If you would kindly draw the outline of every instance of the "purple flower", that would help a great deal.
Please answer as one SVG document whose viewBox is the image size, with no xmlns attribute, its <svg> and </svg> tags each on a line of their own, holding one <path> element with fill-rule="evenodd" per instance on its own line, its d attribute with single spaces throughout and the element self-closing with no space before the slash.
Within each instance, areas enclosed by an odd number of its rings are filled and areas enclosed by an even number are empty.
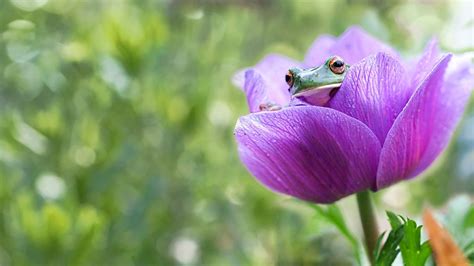
<svg viewBox="0 0 474 266">
<path fill-rule="evenodd" d="M 436 41 L 431 41 L 420 59 L 404 64 L 393 49 L 372 37 L 358 27 L 351 27 L 337 39 L 331 36 L 321 36 L 312 45 L 302 63 L 280 55 L 269 55 L 253 67 L 243 70 L 236 75 L 234 81 L 245 92 L 251 114 L 241 117 L 236 124 L 235 132 L 240 158 L 247 168 L 262 184 L 275 191 L 317 203 L 330 203 L 354 193 L 369 189 L 376 191 L 402 180 L 413 178 L 427 168 L 444 149 L 461 117 L 472 90 L 474 79 L 472 62 L 464 56 L 440 55 Z M 351 66 L 339 90 L 325 107 L 308 105 L 290 98 L 284 76 L 290 67 L 311 67 L 320 65 L 331 55 L 339 55 Z M 259 104 L 270 102 L 286 106 L 278 111 L 259 111 Z"/>
</svg>

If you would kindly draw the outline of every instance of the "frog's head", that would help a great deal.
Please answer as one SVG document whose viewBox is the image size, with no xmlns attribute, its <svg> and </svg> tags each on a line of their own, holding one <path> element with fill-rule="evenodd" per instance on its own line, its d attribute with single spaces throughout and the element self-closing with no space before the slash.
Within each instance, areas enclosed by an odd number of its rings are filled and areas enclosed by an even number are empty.
<svg viewBox="0 0 474 266">
<path fill-rule="evenodd" d="M 349 66 L 344 63 L 343 59 L 337 56 L 332 56 L 322 65 L 318 67 L 306 69 L 294 68 L 290 69 L 285 78 L 286 81 L 290 87 L 289 90 L 292 95 L 298 98 L 300 98 L 314 105 L 325 105 L 340 87 L 349 67 Z"/>
</svg>

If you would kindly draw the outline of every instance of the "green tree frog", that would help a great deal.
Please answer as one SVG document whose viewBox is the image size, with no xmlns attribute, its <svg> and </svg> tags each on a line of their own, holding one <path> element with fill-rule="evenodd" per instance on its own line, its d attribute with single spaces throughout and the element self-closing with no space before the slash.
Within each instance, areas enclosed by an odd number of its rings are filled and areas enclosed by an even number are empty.
<svg viewBox="0 0 474 266">
<path fill-rule="evenodd" d="M 335 56 L 331 56 L 325 63 L 320 66 L 303 70 L 299 68 L 291 68 L 285 76 L 286 83 L 290 86 L 289 90 L 292 95 L 314 105 L 323 106 L 333 97 L 340 87 L 350 65 L 346 65 L 342 58 Z"/>
<path fill-rule="evenodd" d="M 310 104 L 320 106 L 324 106 L 336 93 L 340 87 L 347 72 L 350 66 L 345 64 L 342 58 L 338 56 L 333 56 L 328 58 L 325 63 L 317 67 L 305 69 L 297 68 L 291 68 L 285 76 L 285 80 L 289 87 L 289 91 L 292 96 L 301 99 Z M 259 107 L 260 111 L 275 111 L 280 110 L 282 106 L 270 102 L 262 103 Z"/>
</svg>

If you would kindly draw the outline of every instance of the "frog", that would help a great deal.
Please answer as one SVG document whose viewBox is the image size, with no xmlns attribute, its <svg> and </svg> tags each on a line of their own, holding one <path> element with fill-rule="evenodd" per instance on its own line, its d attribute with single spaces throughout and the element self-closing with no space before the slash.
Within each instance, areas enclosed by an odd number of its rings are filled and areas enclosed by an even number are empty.
<svg viewBox="0 0 474 266">
<path fill-rule="evenodd" d="M 346 64 L 342 58 L 338 56 L 331 56 L 321 66 L 306 69 L 296 68 L 291 68 L 285 76 L 285 80 L 289 87 L 289 91 L 291 95 L 312 105 L 323 106 L 327 105 L 330 99 L 336 94 L 340 87 L 350 66 Z"/>
<path fill-rule="evenodd" d="M 319 66 L 305 69 L 297 68 L 299 67 L 290 68 L 285 76 L 285 80 L 289 87 L 288 90 L 291 95 L 296 98 L 312 105 L 321 106 L 326 106 L 330 100 L 336 94 L 340 87 L 350 66 L 346 64 L 342 58 L 338 56 L 330 56 L 325 62 L 325 63 Z M 259 105 L 260 111 L 277 111 L 282 109 L 282 106 L 272 102 L 266 102 Z"/>
</svg>

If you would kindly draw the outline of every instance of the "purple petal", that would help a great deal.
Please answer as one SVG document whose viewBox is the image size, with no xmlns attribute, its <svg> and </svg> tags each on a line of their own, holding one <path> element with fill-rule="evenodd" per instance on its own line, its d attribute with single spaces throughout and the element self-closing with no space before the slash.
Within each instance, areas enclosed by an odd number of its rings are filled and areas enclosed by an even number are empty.
<svg viewBox="0 0 474 266">
<path fill-rule="evenodd" d="M 275 103 L 281 105 L 286 105 L 290 100 L 290 95 L 288 91 L 288 85 L 285 81 L 285 75 L 290 67 L 296 67 L 301 66 L 299 62 L 283 56 L 275 54 L 267 56 L 256 65 L 253 67 L 242 70 L 233 77 L 233 83 L 242 88 L 246 94 L 250 111 L 255 112 L 259 111 L 258 106 L 263 103 Z"/>
<path fill-rule="evenodd" d="M 357 26 L 352 26 L 345 31 L 337 41 L 330 49 L 330 53 L 333 55 L 337 55 L 341 57 L 349 64 L 354 64 L 358 62 L 364 58 L 368 56 L 379 52 L 383 52 L 391 55 L 397 58 L 398 56 L 396 52 L 392 48 L 373 37 L 366 32 L 361 28 Z"/>
<path fill-rule="evenodd" d="M 452 60 L 450 66 L 446 72 L 451 56 L 449 55 L 442 58 L 420 85 L 408 103 L 395 122 L 387 137 L 381 153 L 380 163 L 377 175 L 377 188 L 380 189 L 398 181 L 416 176 L 430 165 L 446 146 L 463 113 L 474 83 L 472 64 L 469 60 Z"/>
<path fill-rule="evenodd" d="M 282 106 L 287 104 L 290 100 L 290 96 L 288 92 L 284 93 L 269 86 L 267 81 L 263 78 L 261 74 L 254 70 L 247 70 L 245 73 L 245 77 L 244 92 L 245 92 L 250 112 L 260 112 L 260 105 L 269 103 L 281 105 Z"/>
<path fill-rule="evenodd" d="M 437 63 L 441 56 L 439 49 L 437 39 L 432 39 L 426 46 L 423 54 L 419 60 L 413 65 L 407 65 L 408 72 L 412 75 L 409 88 L 408 89 L 411 94 L 415 91 L 417 87 L 433 68 L 433 66 Z"/>
<path fill-rule="evenodd" d="M 291 107 L 275 112 L 260 112 L 241 117 L 237 123 L 235 130 L 240 158 L 250 172 L 263 184 L 273 190 L 305 200 L 320 203 L 329 203 L 356 192 L 375 187 L 375 176 L 380 149 L 380 145 L 377 139 L 365 125 L 354 119 L 337 111 L 328 108 L 309 106 Z"/>
<path fill-rule="evenodd" d="M 329 103 L 330 107 L 349 115 L 363 122 L 375 133 L 381 144 L 383 144 L 387 133 L 390 129 L 394 121 L 405 105 L 409 97 L 405 90 L 405 75 L 402 67 L 396 60 L 385 54 L 380 53 L 375 56 L 371 56 L 350 68 L 340 89 Z"/>
<path fill-rule="evenodd" d="M 290 68 L 294 67 L 298 67 L 302 64 L 297 61 L 287 57 L 281 55 L 275 54 L 270 54 L 260 61 L 254 68 L 261 74 L 268 84 L 273 90 L 272 93 L 277 93 L 287 95 L 289 100 L 288 85 L 285 80 L 285 76 Z"/>
<path fill-rule="evenodd" d="M 336 40 L 333 36 L 329 35 L 321 35 L 315 40 L 306 53 L 305 58 L 303 64 L 306 68 L 318 66 L 322 64 L 332 55 L 330 51 L 330 47 L 333 46 Z"/>
<path fill-rule="evenodd" d="M 245 83 L 245 72 L 249 70 L 254 70 L 260 73 L 267 83 L 269 87 L 274 88 L 275 91 L 279 91 L 289 95 L 287 89 L 288 91 L 288 85 L 285 81 L 285 75 L 291 67 L 300 67 L 301 63 L 297 61 L 287 57 L 281 55 L 275 54 L 270 54 L 265 57 L 258 63 L 255 66 L 242 70 L 235 75 L 233 79 L 234 84 L 242 88 Z"/>
</svg>

